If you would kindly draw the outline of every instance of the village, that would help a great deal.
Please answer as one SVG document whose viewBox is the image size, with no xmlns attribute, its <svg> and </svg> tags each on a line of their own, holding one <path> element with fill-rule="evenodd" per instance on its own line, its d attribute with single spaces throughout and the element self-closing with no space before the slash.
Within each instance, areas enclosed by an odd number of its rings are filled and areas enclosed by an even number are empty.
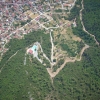
<svg viewBox="0 0 100 100">
<path fill-rule="evenodd" d="M 49 0 L 51 1 L 45 0 L 44 1 L 38 0 L 28 0 L 24 1 L 20 0 L 3 0 L 1 1 L 0 2 L 0 56 L 1 54 L 0 59 L 1 61 L 2 57 L 6 51 L 10 49 L 8 48 L 6 48 L 6 44 L 10 42 L 10 40 L 15 38 L 18 39 L 24 39 L 24 35 L 26 35 L 30 33 L 30 32 L 34 34 L 34 31 L 43 30 L 44 32 L 44 34 L 49 34 L 50 38 L 48 39 L 51 45 L 49 58 L 47 55 L 42 48 L 43 48 L 40 42 L 36 40 L 35 42 L 26 47 L 27 48 L 26 51 L 24 58 L 23 64 L 26 65 L 27 65 L 27 59 L 29 59 L 31 63 L 35 58 L 44 66 L 45 66 L 47 71 L 50 76 L 52 83 L 54 78 L 62 69 L 63 69 L 66 64 L 66 63 L 70 62 L 81 61 L 82 57 L 82 55 L 87 48 L 89 48 L 89 45 L 86 44 L 83 39 L 82 39 L 74 34 L 73 35 L 72 27 L 77 27 L 77 24 L 75 16 L 72 20 L 69 20 L 67 19 L 69 14 L 70 14 L 71 9 L 75 6 L 77 0 L 62 0 L 64 1 L 56 0 Z M 83 26 L 83 29 L 86 33 L 92 35 L 86 31 L 82 21 L 82 8 L 80 11 L 80 19 Z M 12 57 L 16 55 L 19 50 L 18 50 L 7 60 L 9 61 Z M 49 62 L 49 68 L 45 62 L 46 59 L 46 62 Z M 81 7 L 78 5 L 76 5 L 77 7 Z M 93 35 L 94 39 L 96 38 Z M 0 71 L 2 71 L 3 67 L 2 68 Z M 59 63 L 60 61 L 60 65 Z"/>
<path fill-rule="evenodd" d="M 65 10 L 70 11 L 70 9 L 74 6 L 75 2 L 75 0 L 63 0 L 65 1 L 55 0 L 54 1 L 52 0 L 49 1 L 45 0 L 42 4 L 41 0 L 8 0 L 1 0 L 0 3 L 0 51 L 1 57 L 2 59 L 2 55 L 9 49 L 4 47 L 6 46 L 6 44 L 12 39 L 14 38 L 19 39 L 23 38 L 24 35 L 29 33 L 35 30 L 35 31 L 39 29 L 47 29 L 45 30 L 62 27 L 65 23 L 66 22 L 62 21 L 57 22 L 59 23 L 55 22 L 53 14 L 56 13 L 56 10 Z M 68 25 L 69 27 L 72 23 L 75 27 L 76 25 L 75 21 L 71 22 L 73 23 L 69 22 L 68 21 Z M 60 15 L 61 13 L 62 12 L 58 12 Z"/>
</svg>

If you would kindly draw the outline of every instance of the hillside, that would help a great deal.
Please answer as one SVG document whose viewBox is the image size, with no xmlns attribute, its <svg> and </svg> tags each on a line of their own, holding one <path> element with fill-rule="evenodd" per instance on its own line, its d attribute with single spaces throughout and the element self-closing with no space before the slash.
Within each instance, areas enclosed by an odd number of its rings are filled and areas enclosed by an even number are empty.
<svg viewBox="0 0 100 100">
<path fill-rule="evenodd" d="M 21 31 L 16 30 L 21 34 L 21 38 L 12 38 L 9 42 L 2 45 L 3 48 L 7 48 L 7 50 L 2 56 L 0 63 L 0 100 L 99 100 L 100 98 L 100 48 L 99 44 L 100 40 L 99 29 L 99 9 L 100 5 L 99 0 L 93 1 L 95 0 L 77 0 L 76 2 L 73 0 L 69 0 L 69 4 L 65 4 L 69 7 L 66 7 L 62 2 L 66 3 L 66 0 L 56 3 L 57 1 L 50 0 L 50 2 L 42 0 L 43 1 L 37 3 L 37 4 L 36 7 L 33 5 L 30 11 L 27 7 L 31 7 L 27 4 L 25 8 L 27 8 L 24 14 L 29 15 L 27 14 L 31 12 L 30 16 L 32 17 L 29 22 L 22 22 L 24 26 L 20 26 L 18 21 L 18 26 L 14 25 Z M 41 3 L 42 2 L 44 7 L 41 11 L 37 10 Z M 29 31 L 29 33 L 22 35 L 23 31 Z M 32 9 L 37 12 L 36 15 L 32 12 Z M 31 28 L 34 26 L 35 28 L 39 25 L 38 29 Z M 76 4 L 72 6 L 70 4 L 73 2 Z M 50 8 L 46 8 L 49 4 Z M 54 8 L 56 10 L 51 10 Z M 14 34 L 11 35 L 14 36 Z"/>
<path fill-rule="evenodd" d="M 93 1 L 89 0 L 84 0 L 84 4 L 83 17 L 84 24 L 87 30 L 88 31 L 92 34 L 95 35 L 96 38 L 99 42 L 100 44 L 100 1 L 98 0 L 91 0 Z"/>
</svg>

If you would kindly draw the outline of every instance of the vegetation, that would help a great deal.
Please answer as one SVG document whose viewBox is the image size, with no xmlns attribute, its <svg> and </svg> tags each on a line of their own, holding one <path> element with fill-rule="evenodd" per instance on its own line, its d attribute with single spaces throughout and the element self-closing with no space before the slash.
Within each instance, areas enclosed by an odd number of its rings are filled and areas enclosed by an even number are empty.
<svg viewBox="0 0 100 100">
<path fill-rule="evenodd" d="M 22 26 L 23 26 L 31 21 L 31 19 L 26 20 L 28 21 L 22 21 L 15 23 L 13 23 L 13 25 L 15 28 L 21 25 Z"/>
<path fill-rule="evenodd" d="M 58 10 L 55 10 L 55 12 L 62 12 L 64 10 L 60 9 L 56 9 Z"/>
<path fill-rule="evenodd" d="M 7 62 L 2 71 L 0 75 L 0 99 L 3 100 L 29 100 L 31 97 L 35 99 L 36 100 L 40 100 L 40 99 L 44 100 L 44 99 L 47 95 L 50 91 L 51 93 L 52 87 L 50 81 L 49 76 L 47 72 L 45 67 L 39 63 L 35 58 L 32 63 L 30 61 L 28 57 L 27 56 L 27 61 L 26 65 L 23 65 L 24 58 L 25 52 L 25 50 L 21 50 L 8 62 Z"/>
<path fill-rule="evenodd" d="M 64 63 L 64 59 L 60 59 L 57 65 L 56 64 L 53 68 L 54 73 L 58 68 L 60 68 L 63 63 Z"/>
<path fill-rule="evenodd" d="M 59 98 L 59 100 L 99 100 L 100 98 L 100 78 L 99 80 L 100 74 L 100 66 L 99 68 L 100 64 L 99 60 L 100 58 L 100 46 L 99 48 L 97 47 L 92 47 L 86 51 L 83 55 L 83 58 L 81 62 L 70 63 L 66 64 L 66 65 L 62 71 L 58 74 L 54 81 L 54 86 L 56 86 L 56 90 L 58 94 Z"/>
<path fill-rule="evenodd" d="M 81 61 L 77 61 L 73 63 L 67 63 L 65 66 L 55 78 L 54 77 L 53 85 L 51 84 L 49 76 L 46 70 L 47 67 L 50 67 L 50 63 L 44 58 L 44 65 L 46 62 L 46 67 L 41 64 L 37 59 L 33 58 L 29 55 L 27 55 L 26 60 L 26 65 L 23 64 L 24 59 L 25 57 L 26 47 L 30 46 L 31 45 L 35 42 L 37 41 L 41 43 L 44 53 L 50 58 L 51 47 L 50 38 L 49 34 L 44 34 L 43 30 L 34 31 L 25 36 L 22 40 L 13 39 L 5 46 L 10 48 L 9 49 L 5 54 L 2 59 L 0 63 L 0 69 L 3 67 L 2 71 L 0 73 L 0 100 L 28 100 L 33 98 L 33 100 L 46 100 L 45 98 L 49 99 L 50 100 L 99 100 L 100 98 L 100 47 L 96 46 L 94 41 L 93 38 L 82 30 L 82 26 L 80 22 L 79 15 L 79 10 L 80 10 L 79 6 L 75 6 L 71 11 L 71 14 L 69 18 L 71 20 L 75 18 L 76 18 L 77 23 L 77 27 L 75 29 L 73 26 L 73 33 L 78 36 L 82 38 L 85 42 L 86 43 L 90 45 L 90 48 L 86 50 L 83 54 L 82 59 Z M 100 38 L 98 32 L 99 22 L 98 18 L 99 14 L 99 8 L 99 0 L 93 1 L 95 0 L 89 1 L 91 0 L 84 0 L 85 8 L 86 8 L 83 12 L 83 20 L 87 30 L 91 33 L 96 35 L 96 37 L 100 42 Z M 54 67 L 54 71 L 58 68 L 63 64 L 64 60 L 61 59 L 58 64 L 58 65 Z M 69 49 L 67 45 L 62 43 L 62 48 L 68 51 L 69 52 L 73 52 Z M 78 52 L 83 46 L 83 42 L 78 43 Z M 81 0 L 77 0 L 77 1 L 76 5 L 80 5 Z M 13 54 L 17 54 L 11 58 L 10 58 Z M 58 34 L 58 38 L 60 37 Z M 55 44 L 57 44 L 56 41 Z M 55 58 L 54 61 L 56 61 Z"/>
<path fill-rule="evenodd" d="M 91 46 L 95 44 L 95 42 L 93 38 L 93 37 L 90 36 L 90 35 L 83 31 L 80 19 L 79 14 L 81 8 L 77 6 L 77 5 L 81 5 L 81 0 L 77 0 L 76 5 L 75 7 L 71 10 L 71 14 L 70 14 L 68 19 L 71 20 L 75 19 L 76 18 L 77 27 L 73 27 L 73 33 L 78 36 L 82 38 L 87 44 L 91 45 Z"/>
<path fill-rule="evenodd" d="M 85 9 L 83 11 L 83 18 L 84 24 L 86 28 L 86 30 L 90 32 L 92 34 L 96 36 L 96 38 L 100 44 L 100 16 L 99 11 L 100 13 L 100 1 L 98 0 L 91 0 L 93 1 L 89 0 L 84 0 L 84 7 Z"/>
<path fill-rule="evenodd" d="M 44 34 L 44 31 L 38 30 L 40 31 L 34 31 L 27 35 L 25 35 L 24 39 L 19 40 L 15 39 L 12 39 L 9 43 L 8 45 L 7 43 L 7 46 L 9 49 L 5 54 L 3 57 L 3 58 L 0 64 L 0 67 L 2 67 L 9 58 L 15 53 L 19 50 L 22 49 L 24 49 L 29 46 L 35 42 L 38 42 L 36 41 L 40 42 L 42 46 L 44 52 L 50 59 L 50 54 L 51 50 L 50 49 L 51 47 L 50 38 L 49 34 Z M 42 43 L 41 42 L 41 36 L 43 40 Z"/>
<path fill-rule="evenodd" d="M 70 12 L 71 12 L 69 15 L 68 20 L 73 20 L 75 18 L 79 17 L 79 12 L 81 8 L 81 7 L 76 6 L 81 4 L 81 0 L 77 0 L 75 6 L 74 5 L 73 10 L 72 8 Z"/>
<path fill-rule="evenodd" d="M 72 9 L 70 17 L 70 21 L 71 20 L 75 18 L 76 18 L 77 23 L 77 27 L 75 28 L 73 28 L 73 33 L 78 36 L 82 38 L 87 44 L 91 45 L 91 47 L 83 53 L 82 61 L 78 62 L 77 60 L 75 63 L 70 63 L 66 64 L 66 65 L 62 71 L 58 74 L 54 81 L 54 86 L 56 86 L 55 91 L 56 89 L 57 95 L 58 93 L 59 100 L 96 100 L 100 99 L 100 78 L 99 80 L 100 74 L 100 60 L 99 62 L 100 56 L 100 47 L 95 46 L 93 38 L 91 37 L 82 30 L 82 26 L 80 22 L 79 15 L 79 9 L 75 7 L 78 7 L 76 6 Z M 84 0 L 84 4 L 86 4 L 85 6 L 89 8 L 95 5 L 95 3 L 99 2 L 98 0 L 96 1 Z M 88 16 L 87 19 L 84 18 L 83 20 L 86 22 L 83 22 L 87 25 L 86 28 L 86 30 L 88 26 L 87 22 L 90 23 L 91 23 L 90 20 L 93 22 L 95 22 L 92 16 L 92 18 L 92 19 Z M 77 3 L 75 4 L 79 3 L 80 5 L 81 0 L 77 0 Z M 99 33 L 96 31 L 99 31 L 95 29 L 95 34 Z M 88 11 L 91 14 L 92 12 L 94 10 Z M 95 19 L 97 23 L 98 24 L 98 19 Z M 90 26 L 91 28 L 93 24 L 89 24 Z M 98 6 L 95 6 L 95 10 L 96 9 Z M 96 16 L 100 16 L 98 15 L 96 14 Z M 77 10 L 77 11 L 75 10 L 76 8 Z M 98 13 L 100 12 L 98 11 L 97 11 Z M 86 19 L 88 21 L 85 21 Z M 94 27 L 98 27 L 98 25 L 97 26 Z M 99 5 L 99 3 L 97 4 Z M 88 15 L 88 13 L 86 14 Z M 91 2 L 91 5 L 90 4 Z M 99 10 L 98 8 L 97 9 Z M 85 17 L 85 14 L 84 15 Z"/>
<path fill-rule="evenodd" d="M 66 51 L 67 51 L 68 55 L 74 57 L 76 55 L 74 51 L 71 49 L 73 48 L 71 48 L 66 44 L 61 44 L 62 49 Z"/>
<path fill-rule="evenodd" d="M 21 23 L 21 26 L 23 26 L 31 21 L 31 19 L 26 20 L 28 21 L 23 21 L 19 22 Z"/>
<path fill-rule="evenodd" d="M 81 40 L 81 42 L 75 41 L 77 42 L 73 41 L 76 43 L 70 43 L 73 44 L 77 44 L 77 50 L 74 46 L 72 47 L 66 44 L 61 44 L 62 49 L 65 51 L 67 51 L 68 55 L 72 57 L 75 57 L 77 54 L 78 52 L 78 55 L 84 46 L 84 44 Z"/>
<path fill-rule="evenodd" d="M 25 48 L 29 46 L 31 44 L 37 41 L 40 42 L 41 42 L 40 37 L 41 36 L 44 41 L 42 42 L 42 46 L 45 53 L 50 55 L 49 52 L 50 46 L 51 44 L 47 42 L 51 42 L 49 40 L 49 34 L 44 34 L 43 31 L 35 31 L 25 36 L 24 39 L 19 40 L 15 39 L 11 40 L 7 47 L 9 47 L 9 49 L 3 57 L 2 61 L 0 63 L 0 67 L 3 67 L 3 69 L 1 73 L 0 74 L 0 99 L 3 100 L 30 100 L 28 99 L 32 97 L 36 100 L 44 100 L 48 93 L 52 91 L 52 86 L 50 82 L 49 76 L 47 72 L 45 67 L 34 58 L 27 56 L 26 61 L 26 65 L 24 65 L 24 59 L 26 50 Z M 17 54 L 14 56 L 9 60 L 8 59 L 15 53 Z M 31 61 L 30 58 L 33 59 L 31 63 Z M 47 63 L 47 64 L 49 68 L 49 63 Z M 47 62 L 46 60 L 45 64 Z"/>
</svg>

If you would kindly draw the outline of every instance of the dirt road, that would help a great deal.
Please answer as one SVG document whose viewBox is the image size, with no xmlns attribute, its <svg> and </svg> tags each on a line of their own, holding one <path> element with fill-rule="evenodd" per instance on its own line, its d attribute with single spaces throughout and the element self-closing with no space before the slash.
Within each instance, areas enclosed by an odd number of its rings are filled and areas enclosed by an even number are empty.
<svg viewBox="0 0 100 100">
<path fill-rule="evenodd" d="M 83 26 L 83 30 L 92 37 L 93 37 L 97 45 L 99 46 L 99 42 L 96 40 L 95 35 L 93 35 L 86 30 L 82 20 L 82 12 L 84 9 L 83 0 L 81 1 L 82 9 L 80 11 L 80 18 L 82 26 Z"/>
<path fill-rule="evenodd" d="M 53 64 L 53 52 L 54 48 L 53 39 L 51 34 L 51 30 L 50 33 L 50 35 L 52 48 L 51 49 L 51 61 Z"/>
<path fill-rule="evenodd" d="M 57 72 L 53 72 L 51 68 L 47 68 L 47 70 L 51 78 L 53 78 L 63 69 L 66 64 L 66 63 L 70 62 L 81 61 L 82 57 L 83 54 L 86 49 L 90 47 L 86 44 L 85 45 L 83 48 L 80 53 L 80 58 L 75 57 L 74 59 L 68 58 L 66 58 L 66 59 L 62 65 L 60 65 L 62 66 L 55 71 Z"/>
</svg>

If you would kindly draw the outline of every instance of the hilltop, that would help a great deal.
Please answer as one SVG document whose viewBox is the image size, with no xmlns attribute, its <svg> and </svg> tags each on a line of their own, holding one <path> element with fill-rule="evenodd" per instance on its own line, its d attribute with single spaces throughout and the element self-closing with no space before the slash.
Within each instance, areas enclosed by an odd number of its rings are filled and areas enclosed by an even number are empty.
<svg viewBox="0 0 100 100">
<path fill-rule="evenodd" d="M 8 99 L 17 100 L 75 100 L 79 100 L 83 99 L 88 100 L 95 97 L 95 100 L 98 100 L 100 91 L 99 75 L 99 68 L 100 62 L 99 64 L 100 54 L 99 39 L 97 38 L 97 34 L 91 33 L 91 29 L 88 32 L 85 20 L 87 20 L 84 14 L 86 5 L 83 0 L 42 0 L 2 0 L 0 3 L 0 17 L 1 21 L 0 28 L 0 55 L 1 53 L 0 60 L 0 96 L 2 100 Z"/>
</svg>

